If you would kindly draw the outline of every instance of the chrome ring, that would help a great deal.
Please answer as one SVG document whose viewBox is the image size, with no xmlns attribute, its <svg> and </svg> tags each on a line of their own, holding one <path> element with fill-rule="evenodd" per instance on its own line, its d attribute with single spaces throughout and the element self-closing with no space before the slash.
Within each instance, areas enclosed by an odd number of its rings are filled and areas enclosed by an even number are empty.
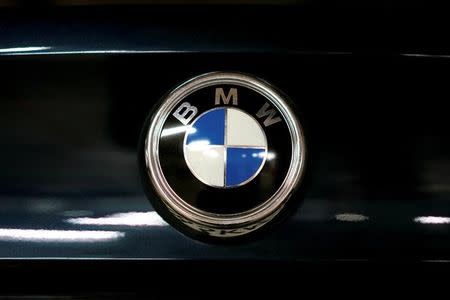
<svg viewBox="0 0 450 300">
<path fill-rule="evenodd" d="M 165 97 L 161 105 L 151 119 L 145 142 L 145 160 L 148 174 L 155 190 L 160 198 L 169 209 L 181 219 L 187 220 L 186 224 L 194 228 L 198 225 L 210 228 L 237 228 L 254 225 L 253 230 L 263 225 L 275 217 L 282 208 L 295 188 L 300 182 L 304 172 L 306 151 L 304 135 L 302 127 L 291 108 L 287 104 L 283 97 L 269 84 L 262 80 L 241 73 L 221 72 L 212 72 L 195 77 L 182 84 Z M 287 124 L 290 133 L 292 149 L 291 162 L 286 176 L 279 189 L 268 199 L 263 203 L 256 207 L 244 212 L 233 214 L 216 214 L 200 210 L 188 204 L 176 194 L 165 179 L 159 160 L 159 139 L 165 122 L 171 111 L 188 95 L 198 90 L 216 84 L 227 84 L 241 86 L 251 89 L 267 98 L 279 111 Z"/>
</svg>

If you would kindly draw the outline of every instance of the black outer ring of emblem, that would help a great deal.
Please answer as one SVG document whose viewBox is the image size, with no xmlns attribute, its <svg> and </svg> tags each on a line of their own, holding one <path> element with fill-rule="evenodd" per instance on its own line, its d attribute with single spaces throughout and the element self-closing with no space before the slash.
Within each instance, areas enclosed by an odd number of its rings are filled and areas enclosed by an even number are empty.
<svg viewBox="0 0 450 300">
<path fill-rule="evenodd" d="M 245 238 L 252 236 L 259 232 L 264 232 L 271 227 L 267 225 L 278 223 L 277 220 L 281 220 L 289 211 L 286 212 L 286 208 L 292 209 L 296 204 L 291 201 L 287 201 L 297 189 L 300 182 L 303 176 L 305 167 L 305 155 L 306 151 L 303 134 L 303 129 L 300 127 L 302 154 L 301 152 L 300 169 L 296 184 L 293 186 L 281 205 L 268 216 L 254 224 L 250 223 L 242 224 L 245 229 L 243 234 L 233 235 L 234 229 L 240 230 L 239 225 L 235 228 L 232 226 L 218 226 L 199 224 L 174 210 L 161 200 L 161 193 L 152 182 L 148 169 L 146 157 L 147 141 L 149 128 L 153 120 L 155 114 L 158 112 L 170 93 L 168 93 L 162 98 L 158 104 L 154 106 L 147 118 L 143 127 L 139 144 L 139 164 L 145 190 L 154 208 L 168 223 L 180 231 L 191 237 L 209 242 L 239 241 Z M 196 182 L 200 182 L 190 172 L 184 161 L 184 155 L 178 155 L 176 156 L 184 162 L 182 162 L 189 174 Z M 287 97 L 277 90 L 276 91 L 283 96 L 284 104 L 293 107 L 292 103 Z M 230 73 L 217 72 L 205 74 L 200 76 L 207 76 L 210 74 L 233 74 L 249 76 L 241 73 Z M 271 151 L 270 138 L 266 131 L 269 151 Z M 226 84 L 214 84 L 213 87 L 220 86 L 234 86 Z M 187 98 L 183 98 L 177 105 L 181 104 Z M 197 116 L 206 110 L 200 109 Z M 279 174 L 278 178 L 283 178 L 285 174 Z M 180 142 L 179 147 L 182 149 L 183 144 Z M 167 118 L 168 120 L 173 110 L 171 112 Z M 206 189 L 218 189 L 209 187 Z M 205 90 L 208 88 L 203 88 L 200 90 Z M 258 104 L 255 108 L 260 108 Z M 210 105 L 211 109 L 215 105 Z M 272 90 L 276 88 L 271 86 Z M 264 83 L 268 85 L 266 82 L 260 81 Z"/>
</svg>

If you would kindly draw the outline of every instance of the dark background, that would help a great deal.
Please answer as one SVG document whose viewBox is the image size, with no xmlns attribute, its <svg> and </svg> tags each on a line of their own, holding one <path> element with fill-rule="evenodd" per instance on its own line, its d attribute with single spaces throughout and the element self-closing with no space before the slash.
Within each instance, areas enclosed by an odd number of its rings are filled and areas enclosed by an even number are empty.
<svg viewBox="0 0 450 300">
<path fill-rule="evenodd" d="M 0 11 L 0 209 L 0 246 L 1 266 L 9 275 L 3 289 L 12 293 L 68 293 L 102 291 L 164 290 L 158 283 L 180 272 L 187 275 L 177 278 L 203 279 L 201 288 L 234 277 L 241 287 L 248 277 L 256 276 L 269 284 L 268 278 L 290 278 L 284 270 L 295 270 L 301 277 L 345 281 L 341 274 L 389 274 L 383 278 L 432 276 L 445 278 L 449 251 L 449 181 L 449 148 L 447 112 L 449 52 L 447 8 L 430 2 L 375 2 L 365 3 L 320 1 L 300 3 L 294 6 L 203 6 L 55 6 L 50 3 L 8 5 Z M 140 130 L 149 108 L 166 92 L 187 78 L 214 70 L 230 70 L 250 73 L 270 81 L 294 100 L 306 129 L 309 154 L 308 180 L 304 184 L 305 194 L 298 209 L 288 220 L 257 240 L 233 246 L 210 245 L 192 240 L 165 225 L 84 225 L 68 223 L 69 218 L 104 218 L 119 213 L 153 213 L 152 208 L 143 192 L 138 172 L 136 148 Z M 75 230 L 119 232 L 116 239 L 90 242 L 65 239 Z M 32 240 L 24 235 L 29 230 L 58 230 L 60 241 Z M 442 223 L 419 223 L 420 220 L 437 220 Z M 161 222 L 156 215 L 151 215 L 155 223 Z"/>
</svg>

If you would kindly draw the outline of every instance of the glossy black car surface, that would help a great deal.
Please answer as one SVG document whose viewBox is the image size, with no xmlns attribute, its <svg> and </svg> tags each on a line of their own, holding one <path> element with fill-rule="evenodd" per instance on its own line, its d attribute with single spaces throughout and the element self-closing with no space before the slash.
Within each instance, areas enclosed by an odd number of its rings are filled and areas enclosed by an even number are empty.
<svg viewBox="0 0 450 300">
<path fill-rule="evenodd" d="M 222 280 L 234 278 L 241 283 L 255 275 L 265 283 L 277 278 L 263 276 L 265 271 L 279 278 L 287 269 L 317 280 L 322 272 L 339 276 L 340 268 L 361 273 L 370 268 L 383 272 L 385 264 L 393 263 L 404 271 L 412 269 L 430 273 L 445 272 L 450 253 L 449 233 L 450 161 L 448 106 L 449 41 L 443 37 L 448 27 L 445 11 L 422 3 L 361 5 L 346 3 L 340 5 L 322 2 L 313 4 L 240 6 L 172 5 L 4 7 L 0 12 L 0 266 L 9 273 L 6 293 L 67 294 L 109 292 L 132 293 L 152 289 L 139 271 L 158 284 L 176 274 L 193 277 Z M 233 245 L 218 245 L 199 242 L 183 235 L 164 222 L 154 211 L 143 191 L 137 156 L 137 147 L 143 123 L 153 105 L 177 84 L 193 76 L 217 70 L 246 72 L 268 80 L 294 100 L 298 114 L 305 126 L 309 155 L 307 175 L 297 196 L 298 207 L 286 221 L 253 240 Z M 69 283 L 80 280 L 80 289 Z M 24 279 L 29 289 L 17 284 Z M 154 288 L 163 296 L 166 290 Z"/>
</svg>

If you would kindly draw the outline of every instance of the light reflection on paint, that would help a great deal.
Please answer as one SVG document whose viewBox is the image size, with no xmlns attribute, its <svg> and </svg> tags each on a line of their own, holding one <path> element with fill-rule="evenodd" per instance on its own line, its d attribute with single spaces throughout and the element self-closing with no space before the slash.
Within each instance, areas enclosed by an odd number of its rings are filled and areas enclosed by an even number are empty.
<svg viewBox="0 0 450 300">
<path fill-rule="evenodd" d="M 164 137 L 173 135 L 186 132 L 186 131 L 189 133 L 196 133 L 197 131 L 197 129 L 193 127 L 189 126 L 177 126 L 179 127 L 167 128 L 169 129 L 164 129 L 161 134 L 161 137 Z"/>
<path fill-rule="evenodd" d="M 55 50 L 55 47 L 20 47 L 16 48 L 0 48 L 0 53 L 5 53 L 15 55 L 21 55 L 31 54 L 35 55 L 44 54 L 61 55 L 84 54 L 129 54 L 134 53 L 138 54 L 155 53 L 185 53 L 191 51 L 159 50 L 151 50 L 121 49 L 112 49 L 90 50 Z"/>
<path fill-rule="evenodd" d="M 414 220 L 414 222 L 424 224 L 450 224 L 450 218 L 448 217 L 430 216 L 419 216 L 421 217 L 416 217 Z"/>
<path fill-rule="evenodd" d="M 25 52 L 31 52 L 47 50 L 51 49 L 51 47 L 16 47 L 14 48 L 0 48 L 0 53 L 13 53 L 20 52 L 18 53 Z"/>
<path fill-rule="evenodd" d="M 336 220 L 344 222 L 361 222 L 366 221 L 370 218 L 369 217 L 361 214 L 347 213 L 343 213 L 341 214 L 336 214 L 335 217 Z"/>
<path fill-rule="evenodd" d="M 404 53 L 406 54 L 402 54 L 402 56 L 411 57 L 417 57 L 434 58 L 450 58 L 450 55 L 435 54 L 431 54 L 415 53 Z"/>
<path fill-rule="evenodd" d="M 154 211 L 150 212 L 135 212 L 119 213 L 97 218 L 90 217 L 70 218 L 65 221 L 71 224 L 84 225 L 111 225 L 134 226 L 165 226 L 169 225 L 155 212 Z"/>
<path fill-rule="evenodd" d="M 125 236 L 124 232 L 112 231 L 107 231 L 63 230 L 30 229 L 0 228 L 0 241 L 12 241 L 35 242 L 88 242 L 111 241 L 118 239 Z"/>
</svg>

